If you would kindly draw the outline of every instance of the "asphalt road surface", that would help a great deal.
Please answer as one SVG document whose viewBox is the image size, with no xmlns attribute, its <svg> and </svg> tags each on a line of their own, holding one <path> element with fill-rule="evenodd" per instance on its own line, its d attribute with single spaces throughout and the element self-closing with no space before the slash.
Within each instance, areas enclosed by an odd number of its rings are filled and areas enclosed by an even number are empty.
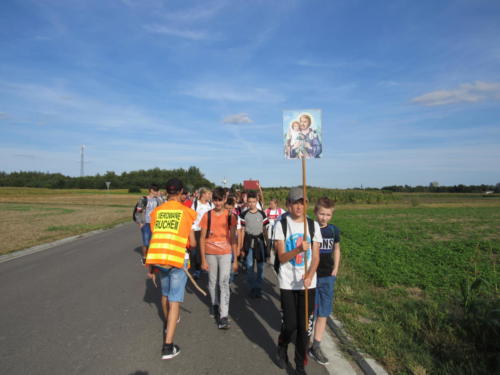
<svg viewBox="0 0 500 375">
<path fill-rule="evenodd" d="M 232 288 L 230 311 L 231 328 L 226 331 L 219 330 L 209 313 L 209 297 L 202 297 L 188 281 L 184 302 L 181 306 L 181 318 L 174 341 L 181 347 L 181 354 L 170 360 L 161 360 L 162 330 L 160 291 L 146 277 L 145 269 L 140 263 L 140 236 L 136 225 L 130 224 L 0 264 L 0 374 L 118 374 L 122 375 L 189 374 L 257 374 L 261 375 L 293 373 L 293 366 L 287 370 L 280 370 L 274 362 L 280 319 L 277 281 L 269 265 L 265 268 L 264 299 L 250 299 L 243 275 L 239 276 Z M 326 368 L 310 360 L 307 368 L 308 374 L 329 374 Z M 200 285 L 207 291 L 207 276 L 203 275 Z M 294 345 L 290 344 L 289 353 L 292 364 Z"/>
</svg>

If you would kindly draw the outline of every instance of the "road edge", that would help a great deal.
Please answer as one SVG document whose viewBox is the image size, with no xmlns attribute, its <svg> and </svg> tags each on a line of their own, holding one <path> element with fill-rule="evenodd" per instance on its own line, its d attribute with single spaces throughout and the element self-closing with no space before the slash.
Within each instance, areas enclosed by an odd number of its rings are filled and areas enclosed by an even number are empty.
<svg viewBox="0 0 500 375">
<path fill-rule="evenodd" d="M 351 357 L 355 362 L 362 372 L 366 375 L 388 375 L 388 372 L 379 364 L 375 360 L 366 357 L 357 350 L 349 338 L 347 334 L 343 330 L 341 322 L 332 318 L 330 315 L 327 319 L 327 324 L 330 329 L 335 335 L 341 343 L 342 347 Z"/>
<path fill-rule="evenodd" d="M 43 251 L 64 244 L 80 239 L 86 238 L 103 232 L 109 230 L 122 226 L 130 224 L 128 221 L 124 223 L 120 223 L 108 228 L 99 229 L 69 237 L 58 240 L 51 242 L 38 245 L 28 248 L 20 250 L 14 251 L 10 253 L 0 256 L 0 264 L 6 262 L 22 257 Z"/>
</svg>

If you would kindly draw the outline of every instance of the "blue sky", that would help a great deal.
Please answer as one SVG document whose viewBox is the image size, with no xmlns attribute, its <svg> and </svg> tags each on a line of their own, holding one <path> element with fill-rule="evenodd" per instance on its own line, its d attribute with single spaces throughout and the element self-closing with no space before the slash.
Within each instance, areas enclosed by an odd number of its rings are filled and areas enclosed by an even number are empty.
<svg viewBox="0 0 500 375">
<path fill-rule="evenodd" d="M 323 116 L 323 159 L 308 161 L 308 184 L 326 187 L 382 186 L 396 184 L 417 185 L 437 181 L 442 185 L 500 183 L 500 2 L 492 0 L 424 1 L 240 0 L 191 1 L 129 0 L 101 1 L 52 0 L 20 1 L 0 1 L 0 171 L 32 170 L 58 172 L 76 177 L 80 171 L 80 145 L 86 144 L 85 174 L 155 168 L 199 167 L 209 179 L 219 184 L 225 176 L 230 184 L 249 178 L 260 179 L 263 187 L 301 184 L 300 162 L 284 160 L 281 135 L 283 110 L 321 108 Z"/>
</svg>

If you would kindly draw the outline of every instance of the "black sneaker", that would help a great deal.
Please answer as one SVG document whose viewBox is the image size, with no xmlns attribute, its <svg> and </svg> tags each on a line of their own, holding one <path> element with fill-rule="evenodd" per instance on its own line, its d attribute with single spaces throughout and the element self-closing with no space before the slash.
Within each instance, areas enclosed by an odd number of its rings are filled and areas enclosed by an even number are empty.
<svg viewBox="0 0 500 375">
<path fill-rule="evenodd" d="M 222 317 L 219 322 L 218 324 L 218 328 L 221 329 L 229 329 L 230 327 L 227 317 Z"/>
<path fill-rule="evenodd" d="M 162 354 L 162 359 L 170 359 L 180 354 L 180 347 L 174 344 L 165 344 L 163 345 Z"/>
<path fill-rule="evenodd" d="M 288 347 L 287 346 L 283 346 L 278 344 L 277 353 L 277 364 L 279 368 L 284 369 L 288 366 L 289 363 L 287 351 Z"/>
<path fill-rule="evenodd" d="M 329 364 L 329 360 L 328 359 L 322 352 L 319 346 L 317 347 L 311 347 L 308 352 L 309 355 L 320 364 L 322 365 L 326 365 Z"/>
<path fill-rule="evenodd" d="M 210 313 L 211 316 L 214 316 L 214 318 L 217 324 L 219 323 L 220 317 L 219 305 L 212 305 Z"/>
</svg>

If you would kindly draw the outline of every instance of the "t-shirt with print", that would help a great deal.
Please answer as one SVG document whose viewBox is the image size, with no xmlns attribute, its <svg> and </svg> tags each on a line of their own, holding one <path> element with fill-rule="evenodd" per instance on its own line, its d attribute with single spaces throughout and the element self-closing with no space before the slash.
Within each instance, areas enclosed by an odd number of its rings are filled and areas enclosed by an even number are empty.
<svg viewBox="0 0 500 375">
<path fill-rule="evenodd" d="M 207 229 L 208 225 L 208 215 L 211 215 L 210 231 L 209 236 L 205 241 L 205 253 L 211 255 L 218 255 L 229 254 L 231 253 L 230 232 L 228 225 L 228 210 L 225 210 L 218 215 L 214 210 L 211 210 L 204 214 L 200 224 L 201 228 Z M 237 217 L 233 214 L 231 217 L 231 227 L 235 227 L 237 222 Z"/>
<path fill-rule="evenodd" d="M 321 228 L 322 241 L 322 245 L 320 247 L 320 261 L 318 266 L 317 273 L 318 277 L 322 277 L 331 276 L 333 269 L 334 265 L 333 256 L 333 252 L 335 248 L 335 244 L 340 242 L 340 232 L 339 228 L 331 224 L 330 224 L 325 227 Z"/>
<path fill-rule="evenodd" d="M 312 257 L 312 252 L 310 248 L 307 252 L 300 253 L 294 258 L 285 263 L 281 263 L 278 274 L 280 289 L 291 290 L 304 290 L 304 285 L 303 280 L 305 264 L 304 259 L 307 253 L 307 261 L 310 266 Z M 294 222 L 289 215 L 286 218 L 287 222 L 286 239 L 284 237 L 281 221 L 277 221 L 275 227 L 274 240 L 284 240 L 284 248 L 285 252 L 290 252 L 298 246 L 298 241 L 303 239 L 304 233 L 304 222 Z M 321 231 L 318 222 L 314 221 L 314 233 L 313 242 L 322 243 Z M 316 275 L 314 275 L 309 288 L 316 288 Z M 306 240 L 310 241 L 309 233 Z"/>
<path fill-rule="evenodd" d="M 196 207 L 197 217 L 194 223 L 193 224 L 192 229 L 195 231 L 201 231 L 200 222 L 204 214 L 214 207 L 213 206 L 210 202 L 204 203 L 203 203 L 198 200 L 199 201 L 195 201 L 196 203 Z M 195 209 L 195 205 L 194 202 L 191 208 Z"/>
</svg>

